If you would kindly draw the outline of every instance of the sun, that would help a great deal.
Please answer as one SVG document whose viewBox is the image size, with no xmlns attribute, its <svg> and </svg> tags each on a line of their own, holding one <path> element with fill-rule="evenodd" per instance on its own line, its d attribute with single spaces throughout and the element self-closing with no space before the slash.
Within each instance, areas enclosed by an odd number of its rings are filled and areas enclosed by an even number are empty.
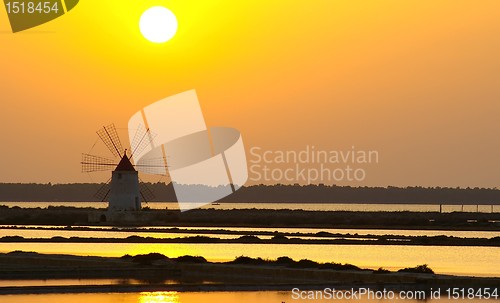
<svg viewBox="0 0 500 303">
<path fill-rule="evenodd" d="M 176 16 L 168 9 L 164 7 L 160 6 L 154 6 L 145 11 L 141 16 L 139 24 L 140 30 L 143 36 L 148 40 L 155 43 L 163 43 L 168 41 L 174 37 L 177 31 L 178 25 Z"/>
</svg>

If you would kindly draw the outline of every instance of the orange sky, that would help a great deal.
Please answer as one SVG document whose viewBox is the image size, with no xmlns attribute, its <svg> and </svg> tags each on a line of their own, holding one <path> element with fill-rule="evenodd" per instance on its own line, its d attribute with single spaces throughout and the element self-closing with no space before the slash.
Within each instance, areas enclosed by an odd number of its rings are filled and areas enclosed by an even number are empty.
<svg viewBox="0 0 500 303">
<path fill-rule="evenodd" d="M 458 0 L 380 1 L 342 0 L 265 0 L 215 1 L 132 0 L 112 1 L 83 0 L 74 10 L 54 21 L 22 33 L 11 34 L 4 6 L 0 8 L 0 123 L 2 141 L 0 182 L 88 182 L 89 177 L 80 173 L 80 154 L 89 150 L 96 138 L 95 131 L 103 125 L 113 122 L 120 127 L 125 127 L 130 116 L 141 108 L 164 97 L 193 88 L 197 90 L 208 126 L 233 126 L 242 132 L 247 150 L 254 146 L 272 150 L 300 150 L 309 144 L 325 150 L 367 149 L 380 151 L 380 163 L 367 167 L 367 180 L 350 185 L 496 186 L 500 181 L 500 118 L 500 2 L 495 0 L 469 1 Z M 179 21 L 179 32 L 173 40 L 160 45 L 150 43 L 140 36 L 138 21 L 142 11 L 154 5 L 164 5 L 175 13 Z"/>
</svg>

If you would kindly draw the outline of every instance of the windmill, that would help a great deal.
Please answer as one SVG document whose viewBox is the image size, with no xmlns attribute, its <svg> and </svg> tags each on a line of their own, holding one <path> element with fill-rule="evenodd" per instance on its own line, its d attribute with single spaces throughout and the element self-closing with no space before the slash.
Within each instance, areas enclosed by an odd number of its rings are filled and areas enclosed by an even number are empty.
<svg viewBox="0 0 500 303">
<path fill-rule="evenodd" d="M 141 181 L 138 175 L 139 171 L 152 174 L 163 175 L 168 175 L 167 164 L 166 158 L 155 158 L 136 164 L 133 163 L 133 155 L 142 151 L 150 144 L 155 136 L 149 129 L 139 126 L 131 143 L 130 149 L 124 149 L 114 123 L 97 130 L 97 135 L 114 157 L 114 159 L 83 153 L 81 163 L 83 172 L 87 173 L 112 170 L 112 177 L 96 192 L 95 197 L 102 201 L 109 201 L 109 205 L 108 210 L 118 211 L 129 210 L 141 210 L 141 202 L 147 202 L 152 200 L 154 196 L 150 189 Z"/>
</svg>

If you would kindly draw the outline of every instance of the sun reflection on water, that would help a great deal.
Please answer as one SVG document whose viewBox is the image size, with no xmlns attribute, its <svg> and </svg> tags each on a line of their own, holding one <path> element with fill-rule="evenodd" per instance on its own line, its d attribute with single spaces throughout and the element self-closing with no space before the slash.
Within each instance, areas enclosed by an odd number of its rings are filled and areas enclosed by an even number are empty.
<svg viewBox="0 0 500 303">
<path fill-rule="evenodd" d="M 179 296 L 178 292 L 172 291 L 168 292 L 141 292 L 139 298 L 139 303 L 180 303 Z"/>
</svg>

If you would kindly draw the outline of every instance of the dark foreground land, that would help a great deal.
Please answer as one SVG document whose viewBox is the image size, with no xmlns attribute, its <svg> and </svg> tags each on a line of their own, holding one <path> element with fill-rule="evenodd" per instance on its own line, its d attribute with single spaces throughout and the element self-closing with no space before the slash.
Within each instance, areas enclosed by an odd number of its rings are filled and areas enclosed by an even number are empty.
<svg viewBox="0 0 500 303">
<path fill-rule="evenodd" d="M 173 259 L 157 254 L 126 256 L 119 258 L 85 257 L 66 255 L 43 255 L 35 253 L 13 252 L 6 254 L 0 254 L 0 280 L 95 279 L 121 279 L 121 283 L 113 285 L 47 286 L 18 286 L 0 287 L 0 294 L 33 293 L 127 292 L 174 290 L 206 291 L 211 290 L 290 290 L 294 287 L 317 289 L 324 287 L 346 288 L 367 286 L 394 289 L 416 289 L 427 290 L 438 287 L 466 287 L 471 288 L 500 286 L 500 278 L 460 277 L 434 274 L 431 269 L 424 265 L 393 272 L 381 269 L 374 270 L 361 269 L 351 264 L 319 263 L 307 260 L 295 261 L 284 256 L 273 261 L 243 257 L 224 263 L 211 263 L 200 257 L 185 256 Z M 140 283 L 129 284 L 127 279 L 139 280 Z"/>
<path fill-rule="evenodd" d="M 182 213 L 177 210 L 144 210 L 139 212 L 137 218 L 130 220 L 119 220 L 126 217 L 124 212 L 115 217 L 116 221 L 110 222 L 108 214 L 101 210 L 89 208 L 55 207 L 28 209 L 13 207 L 0 206 L 0 225 L 56 225 L 63 226 L 86 225 L 121 226 L 173 226 L 238 227 L 290 227 L 333 228 L 419 229 L 450 230 L 481 230 L 500 231 L 500 213 L 474 213 L 456 212 L 450 213 L 428 212 L 368 212 L 334 211 L 277 210 L 237 209 L 229 210 L 197 209 Z M 96 223 L 88 222 L 91 216 L 103 219 Z"/>
<path fill-rule="evenodd" d="M 208 244 L 289 244 L 298 245 L 307 244 L 336 245 L 408 245 L 431 246 L 477 246 L 500 247 L 500 236 L 488 238 L 466 238 L 440 235 L 434 236 L 374 235 L 365 235 L 361 236 L 356 233 L 334 233 L 322 231 L 314 233 L 255 231 L 236 231 L 220 229 L 215 230 L 205 229 L 154 228 L 115 228 L 111 229 L 91 227 L 53 227 L 5 226 L 1 229 L 23 230 L 78 231 L 98 231 L 115 232 L 116 237 L 69 237 L 55 236 L 51 238 L 27 238 L 19 236 L 6 236 L 0 237 L 0 243 L 146 243 L 185 243 Z M 173 233 L 186 235 L 181 237 L 161 238 L 139 235 L 145 231 L 151 233 L 166 234 Z M 125 237 L 119 237 L 120 232 L 136 232 L 136 235 Z M 220 235 L 233 235 L 235 238 L 221 238 Z"/>
</svg>

